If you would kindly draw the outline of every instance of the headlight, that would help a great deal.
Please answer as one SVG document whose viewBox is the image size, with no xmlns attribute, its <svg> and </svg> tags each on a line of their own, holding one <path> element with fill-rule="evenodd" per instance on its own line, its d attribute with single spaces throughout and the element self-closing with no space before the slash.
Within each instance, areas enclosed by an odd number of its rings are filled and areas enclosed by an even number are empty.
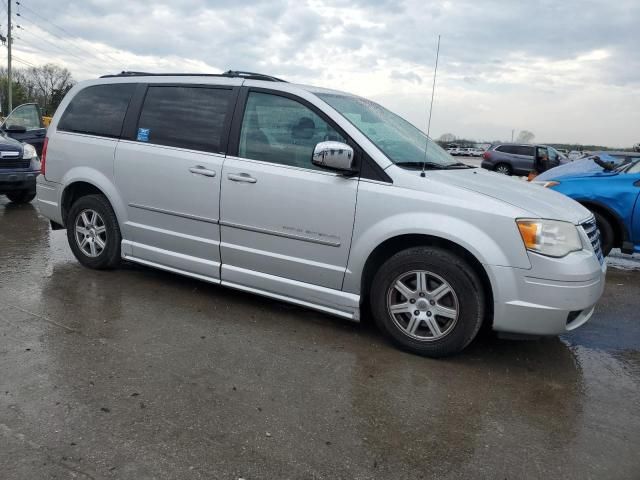
<svg viewBox="0 0 640 480">
<path fill-rule="evenodd" d="M 36 150 L 32 145 L 28 144 L 24 144 L 23 147 L 23 154 L 22 159 L 30 159 L 37 156 Z"/>
<path fill-rule="evenodd" d="M 560 221 L 539 219 L 518 219 L 516 222 L 526 248 L 530 251 L 553 257 L 562 257 L 572 252 L 582 250 L 583 247 L 577 227 L 572 223 Z"/>
</svg>

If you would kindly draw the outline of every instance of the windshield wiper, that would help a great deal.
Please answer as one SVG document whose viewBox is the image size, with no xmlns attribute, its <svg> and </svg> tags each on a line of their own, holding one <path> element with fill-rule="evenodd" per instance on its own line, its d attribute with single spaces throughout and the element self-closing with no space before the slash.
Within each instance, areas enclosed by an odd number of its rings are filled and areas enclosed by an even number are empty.
<svg viewBox="0 0 640 480">
<path fill-rule="evenodd" d="M 407 161 L 403 162 L 398 162 L 394 164 L 403 168 L 407 168 L 421 170 L 424 168 L 426 170 L 449 170 L 458 169 L 477 168 L 460 162 L 449 164 L 441 164 L 441 163 L 426 161 L 428 162 L 416 161 Z"/>
<path fill-rule="evenodd" d="M 460 162 L 454 162 L 456 163 L 446 165 L 445 168 L 450 169 L 473 168 L 477 168 L 478 167 L 468 165 L 464 163 Z"/>
</svg>

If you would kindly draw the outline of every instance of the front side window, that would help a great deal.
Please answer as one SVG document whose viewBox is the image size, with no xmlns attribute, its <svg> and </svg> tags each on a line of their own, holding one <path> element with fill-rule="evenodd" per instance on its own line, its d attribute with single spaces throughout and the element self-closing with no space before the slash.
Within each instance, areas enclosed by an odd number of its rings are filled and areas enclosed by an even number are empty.
<svg viewBox="0 0 640 480">
<path fill-rule="evenodd" d="M 5 120 L 4 125 L 9 128 L 16 126 L 24 127 L 28 130 L 31 130 L 43 128 L 38 107 L 34 104 L 27 104 L 16 107 Z"/>
<path fill-rule="evenodd" d="M 116 138 L 120 136 L 125 115 L 131 97 L 135 88 L 135 84 L 109 84 L 90 86 L 78 92 L 68 105 L 58 125 L 58 130 Z"/>
<path fill-rule="evenodd" d="M 425 161 L 429 163 L 444 167 L 458 163 L 450 155 L 437 144 L 427 137 L 423 132 L 407 121 L 376 103 L 363 98 L 348 95 L 328 93 L 319 93 L 316 95 L 336 110 L 359 130 L 387 156 L 391 162 L 402 166 L 419 168 Z"/>
<path fill-rule="evenodd" d="M 346 143 L 345 138 L 319 116 L 304 105 L 294 100 L 276 95 L 257 92 L 251 92 L 248 97 L 242 124 L 238 153 L 239 157 L 298 167 L 322 170 L 311 162 L 313 152 L 317 143 L 330 140 Z"/>
<path fill-rule="evenodd" d="M 222 154 L 225 122 L 230 111 L 230 105 L 233 99 L 231 89 L 182 86 L 150 86 L 147 92 L 138 124 L 137 141 Z"/>
</svg>

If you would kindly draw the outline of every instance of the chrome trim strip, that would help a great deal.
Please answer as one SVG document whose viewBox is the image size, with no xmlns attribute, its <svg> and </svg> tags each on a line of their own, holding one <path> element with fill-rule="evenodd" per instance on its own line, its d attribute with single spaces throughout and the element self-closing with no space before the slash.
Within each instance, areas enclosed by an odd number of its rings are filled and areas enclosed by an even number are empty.
<svg viewBox="0 0 640 480">
<path fill-rule="evenodd" d="M 150 211 L 158 213 L 161 213 L 170 215 L 189 219 L 208 223 L 217 224 L 220 222 L 214 219 L 178 212 L 148 206 L 131 203 L 127 204 L 131 207 Z"/>
<path fill-rule="evenodd" d="M 232 222 L 220 221 L 220 225 L 232 228 L 275 236 L 292 239 L 333 247 L 340 247 L 341 242 L 318 239 L 301 235 L 290 234 L 269 229 L 266 229 L 258 227 L 249 226 Z"/>
</svg>

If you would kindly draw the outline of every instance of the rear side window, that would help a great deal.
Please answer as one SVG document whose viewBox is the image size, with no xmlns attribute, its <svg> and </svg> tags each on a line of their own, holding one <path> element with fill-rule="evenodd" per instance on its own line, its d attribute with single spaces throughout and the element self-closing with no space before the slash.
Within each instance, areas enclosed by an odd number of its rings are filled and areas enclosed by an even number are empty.
<svg viewBox="0 0 640 480">
<path fill-rule="evenodd" d="M 132 95 L 135 88 L 135 84 L 106 84 L 87 87 L 80 91 L 71 101 L 64 112 L 58 125 L 58 130 L 115 138 L 120 137 L 125 114 Z"/>
<path fill-rule="evenodd" d="M 516 150 L 514 153 L 521 155 L 529 156 L 533 157 L 534 155 L 534 147 L 532 146 L 518 146 L 517 145 Z"/>
<path fill-rule="evenodd" d="M 223 152 L 222 141 L 225 131 L 225 122 L 229 113 L 232 96 L 232 89 L 180 86 L 150 86 L 147 92 L 138 124 L 137 141 L 169 146 L 218 153 Z"/>
<path fill-rule="evenodd" d="M 496 150 L 505 153 L 513 154 L 517 153 L 516 150 L 516 146 L 510 145 L 503 145 L 498 147 L 497 146 Z"/>
</svg>

